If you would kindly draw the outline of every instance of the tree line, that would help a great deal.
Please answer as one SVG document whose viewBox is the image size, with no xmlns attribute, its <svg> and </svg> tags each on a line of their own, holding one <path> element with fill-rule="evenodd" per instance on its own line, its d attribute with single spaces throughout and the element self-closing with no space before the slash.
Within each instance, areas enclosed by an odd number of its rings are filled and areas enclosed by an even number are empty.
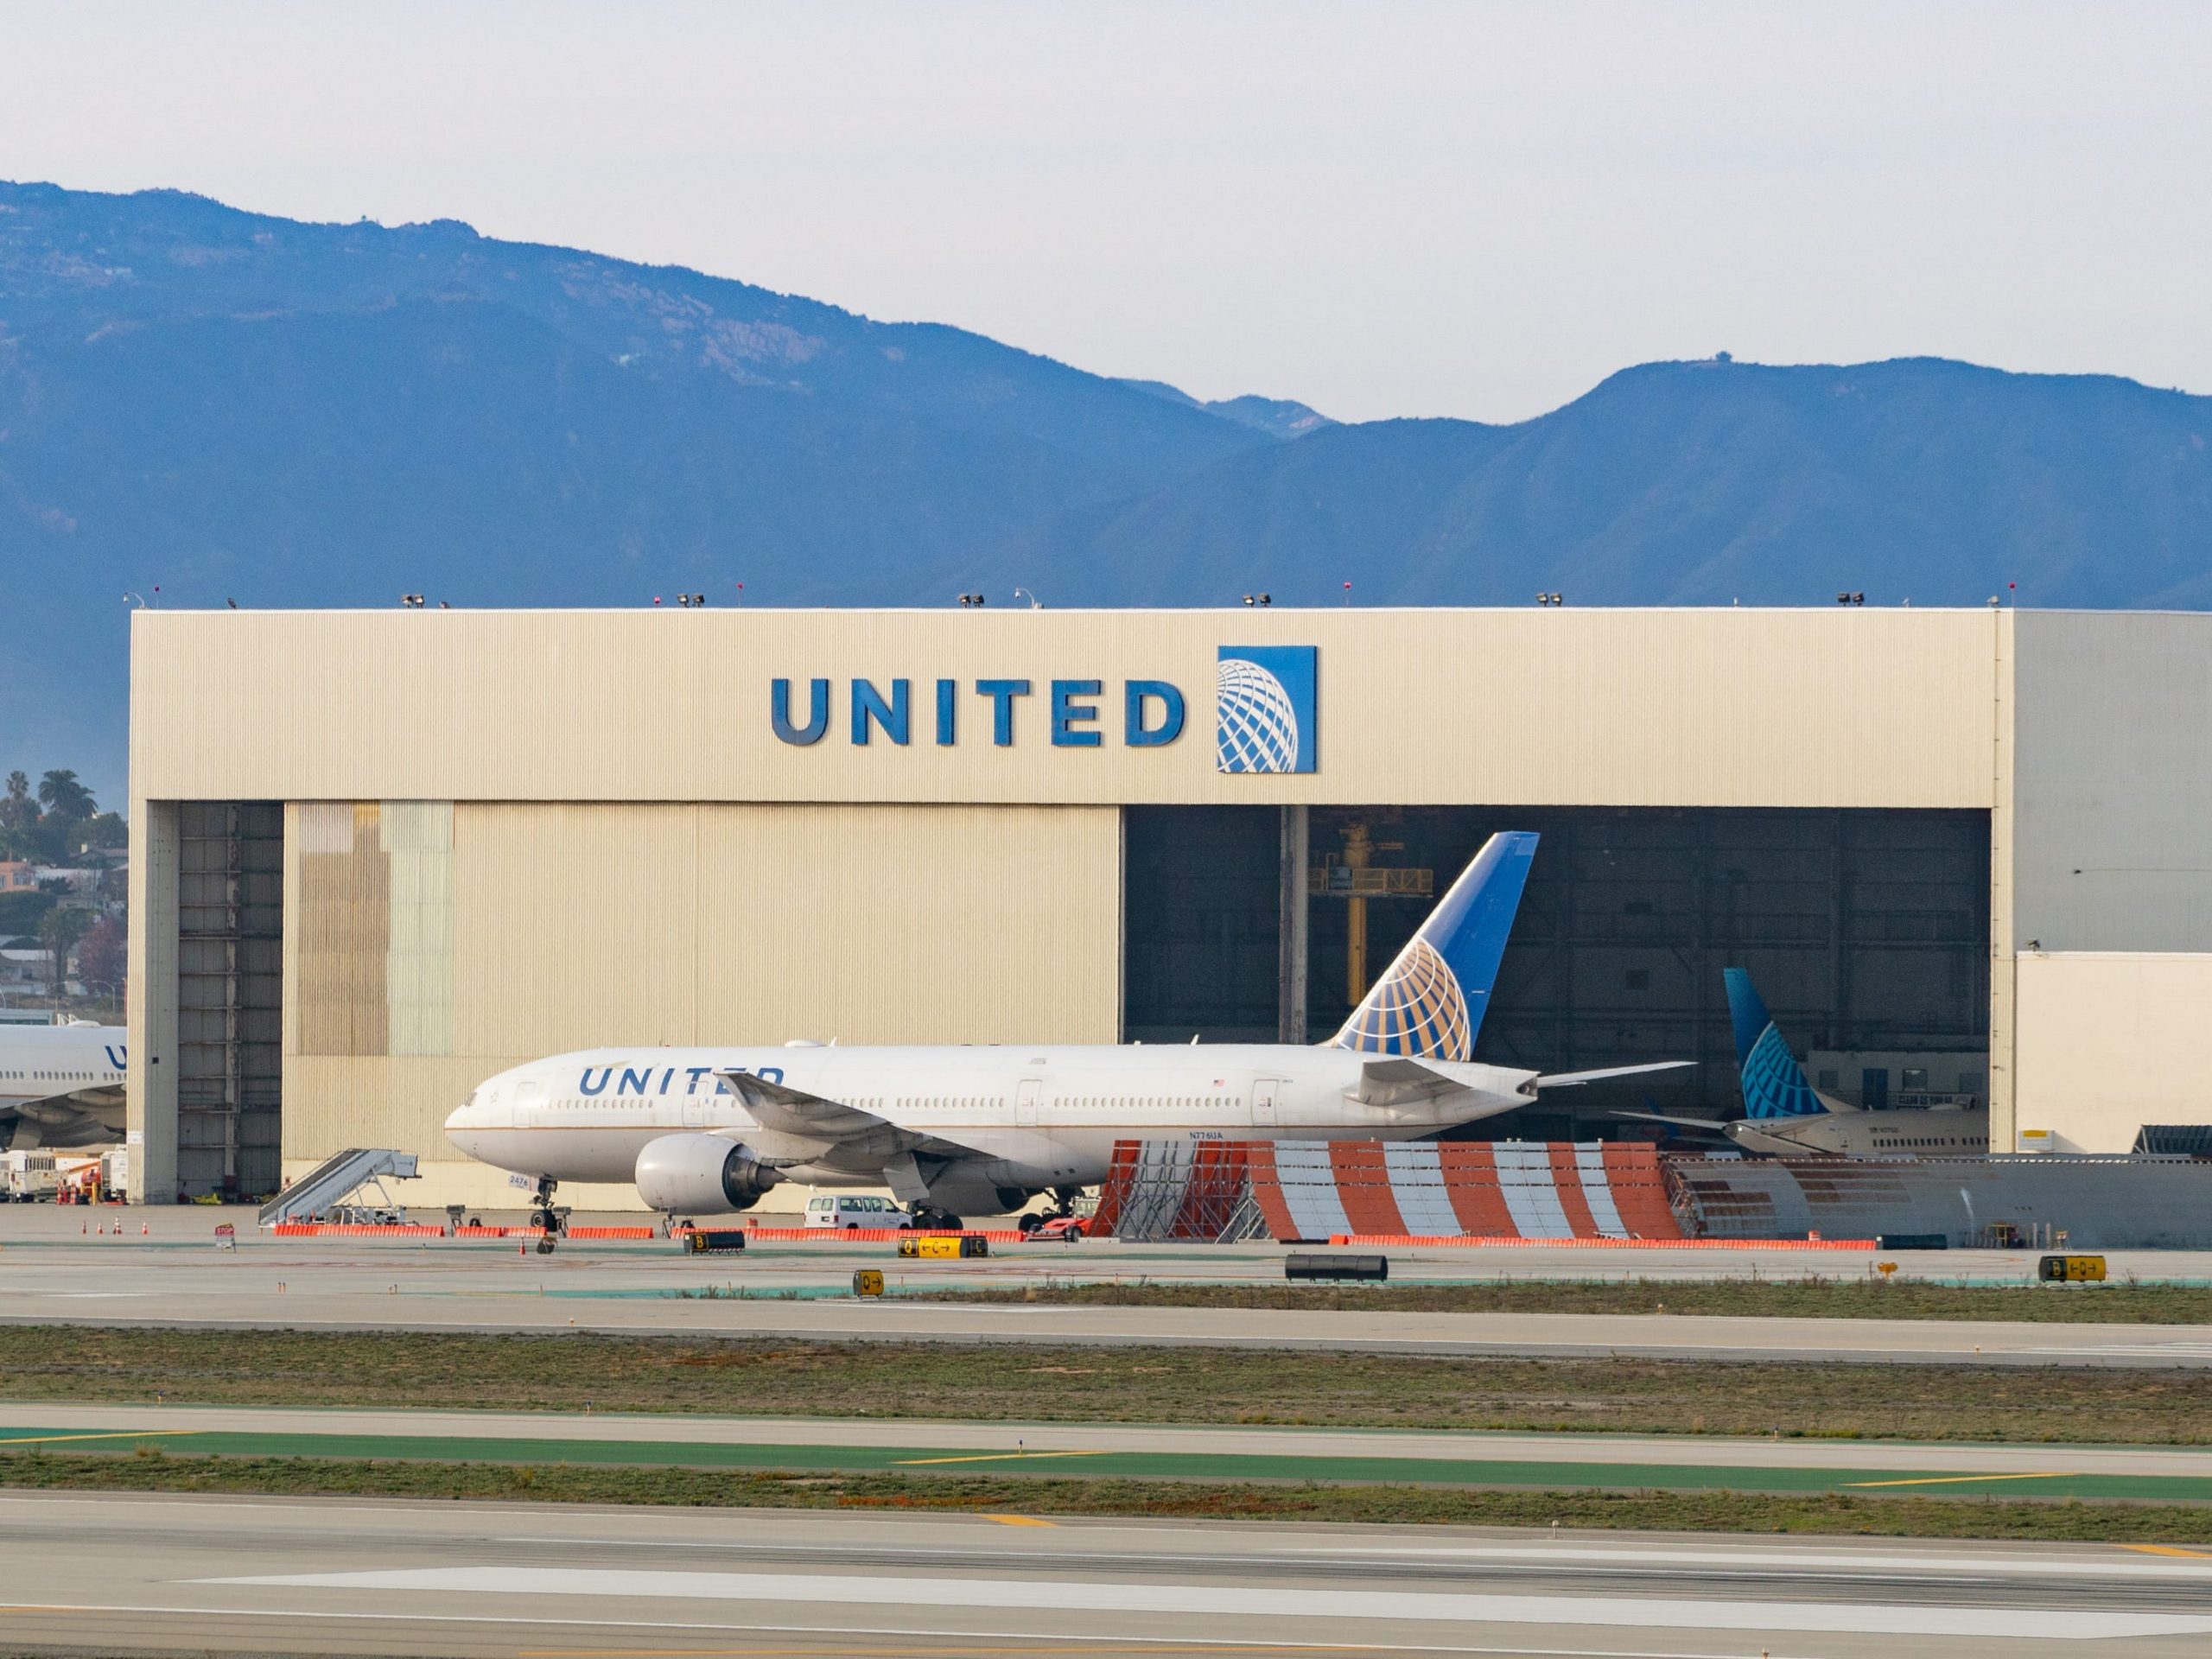
<svg viewBox="0 0 2212 1659">
<path fill-rule="evenodd" d="M 92 851 L 124 846 L 128 836 L 120 814 L 101 811 L 93 795 L 73 770 L 47 770 L 35 789 L 23 770 L 10 771 L 0 798 L 0 860 L 62 864 L 76 860 Z"/>
<path fill-rule="evenodd" d="M 127 845 L 127 830 L 119 814 L 104 811 L 73 770 L 56 769 L 45 772 L 35 789 L 23 770 L 10 771 L 0 792 L 0 861 L 58 866 L 86 861 L 88 854 Z M 125 931 L 116 917 L 61 902 L 57 882 L 27 890 L 0 893 L 0 938 L 33 937 L 49 957 L 51 979 L 57 987 L 66 982 L 73 956 L 78 978 L 94 996 L 120 996 L 124 989 L 126 951 Z"/>
</svg>

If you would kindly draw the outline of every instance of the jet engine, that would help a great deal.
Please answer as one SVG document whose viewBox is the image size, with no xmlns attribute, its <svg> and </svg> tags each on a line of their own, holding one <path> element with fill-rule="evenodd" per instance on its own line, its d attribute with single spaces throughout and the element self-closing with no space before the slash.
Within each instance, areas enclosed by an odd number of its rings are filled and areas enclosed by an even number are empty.
<svg viewBox="0 0 2212 1659">
<path fill-rule="evenodd" d="M 748 1209 L 783 1179 L 779 1173 L 758 1160 L 745 1145 L 718 1136 L 697 1133 L 668 1135 L 650 1141 L 639 1152 L 634 1169 L 635 1189 L 649 1207 L 662 1213 L 691 1215 L 734 1212 Z"/>
</svg>

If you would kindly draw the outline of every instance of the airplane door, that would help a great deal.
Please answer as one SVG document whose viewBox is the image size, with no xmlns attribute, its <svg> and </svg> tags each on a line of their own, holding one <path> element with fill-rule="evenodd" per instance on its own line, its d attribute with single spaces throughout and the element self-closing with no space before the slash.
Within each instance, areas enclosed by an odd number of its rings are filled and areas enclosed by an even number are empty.
<svg viewBox="0 0 2212 1659">
<path fill-rule="evenodd" d="M 1262 1077 L 1254 1083 L 1251 1099 L 1251 1122 L 1255 1128 L 1272 1128 L 1277 1124 L 1277 1104 L 1281 1079 Z"/>
<path fill-rule="evenodd" d="M 700 1128 L 705 1126 L 707 1104 L 711 1092 L 719 1084 L 719 1079 L 709 1078 L 687 1079 L 690 1086 L 683 1099 L 681 1121 L 686 1128 Z"/>
<path fill-rule="evenodd" d="M 1017 1127 L 1036 1127 L 1039 1121 L 1039 1099 L 1041 1084 L 1039 1079 L 1021 1079 L 1019 1084 L 1015 1105 L 1015 1121 Z"/>
</svg>

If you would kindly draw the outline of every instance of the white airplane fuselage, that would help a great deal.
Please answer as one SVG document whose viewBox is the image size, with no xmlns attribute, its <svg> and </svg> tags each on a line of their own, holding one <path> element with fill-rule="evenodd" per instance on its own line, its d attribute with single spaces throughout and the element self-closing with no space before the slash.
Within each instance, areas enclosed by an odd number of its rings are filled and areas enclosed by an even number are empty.
<svg viewBox="0 0 2212 1659">
<path fill-rule="evenodd" d="M 1375 1056 L 1338 1048 L 1279 1045 L 842 1047 L 806 1045 L 776 1047 L 619 1048 L 569 1053 L 512 1069 L 487 1080 L 447 1122 L 448 1137 L 469 1157 L 520 1174 L 562 1181 L 630 1182 L 644 1147 L 662 1136 L 698 1133 L 774 1148 L 775 1142 L 716 1074 L 734 1071 L 849 1106 L 959 1149 L 975 1179 L 1012 1192 L 1096 1184 L 1106 1177 L 1115 1142 L 1126 1140 L 1410 1139 L 1529 1103 L 1535 1073 L 1472 1063 L 1419 1062 L 1459 1086 L 1433 1097 L 1376 1105 L 1353 1097 Z M 884 1185 L 882 1160 L 857 1147 L 831 1149 L 819 1162 L 785 1164 L 785 1178 L 818 1185 Z"/>
<path fill-rule="evenodd" d="M 83 1024 L 60 1025 L 0 1025 L 0 1145 L 74 1147 L 120 1139 L 124 1131 L 126 1033 L 124 1027 Z"/>
<path fill-rule="evenodd" d="M 1982 1155 L 1989 1152 L 1989 1111 L 1985 1105 L 1878 1109 L 1843 1109 L 1789 1117 L 1738 1120 L 1726 1125 L 1728 1137 L 1746 1152 L 1770 1156 L 1817 1154 L 1861 1157 L 1891 1155 L 1935 1157 Z"/>
</svg>

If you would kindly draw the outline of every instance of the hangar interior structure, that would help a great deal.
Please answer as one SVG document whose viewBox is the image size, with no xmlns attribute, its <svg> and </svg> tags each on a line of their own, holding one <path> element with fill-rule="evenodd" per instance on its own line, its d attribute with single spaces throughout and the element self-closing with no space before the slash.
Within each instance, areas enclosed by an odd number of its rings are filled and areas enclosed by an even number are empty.
<svg viewBox="0 0 2212 1659">
<path fill-rule="evenodd" d="M 442 1120 L 486 1075 L 555 1052 L 612 1043 L 1322 1041 L 1492 830 L 1544 836 L 1477 1057 L 1549 1071 L 1692 1058 L 1693 1072 L 1560 1096 L 1468 1130 L 1479 1137 L 1644 1135 L 1615 1109 L 1733 1115 L 1736 1074 L 1720 969 L 1745 966 L 1821 1085 L 1872 1106 L 1986 1095 L 1996 1146 L 2106 1153 L 2212 1127 L 2193 1040 L 2212 990 L 2212 617 L 2173 613 L 1549 608 L 1522 610 L 153 612 L 133 615 L 130 1132 L 137 1197 L 255 1196 L 347 1146 L 420 1153 L 423 1202 L 499 1203 L 505 1179 L 452 1153 Z M 1312 648 L 1305 771 L 1223 771 L 1214 688 L 1224 651 Z M 564 1192 L 582 1205 L 631 1203 L 627 1189 Z"/>
</svg>

